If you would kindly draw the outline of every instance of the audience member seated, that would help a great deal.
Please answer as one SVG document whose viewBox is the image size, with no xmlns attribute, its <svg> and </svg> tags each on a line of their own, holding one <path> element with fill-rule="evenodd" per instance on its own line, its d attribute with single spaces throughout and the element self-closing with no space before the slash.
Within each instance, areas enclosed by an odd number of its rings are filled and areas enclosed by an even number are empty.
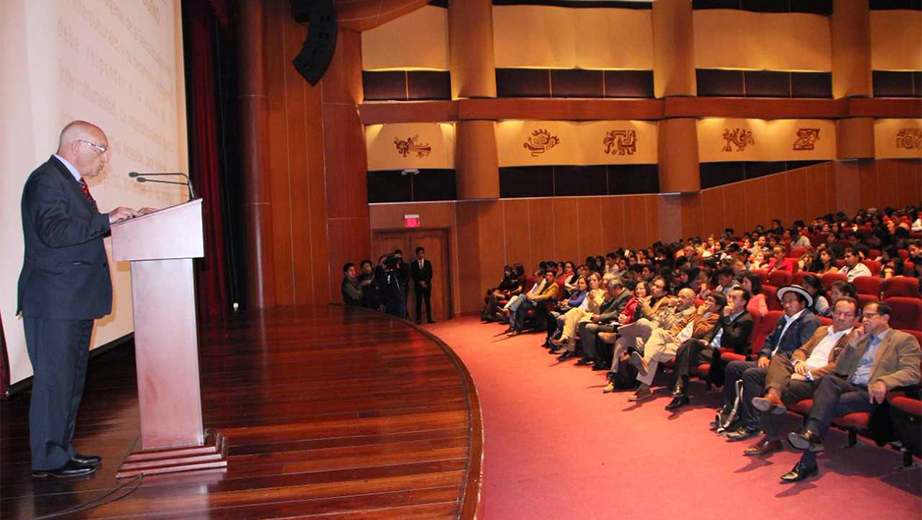
<svg viewBox="0 0 922 520">
<path fill-rule="evenodd" d="M 591 317 L 589 321 L 579 322 L 579 335 L 583 349 L 583 356 L 576 364 L 583 365 L 591 365 L 594 369 L 603 370 L 611 367 L 609 361 L 601 359 L 597 346 L 599 332 L 614 332 L 618 319 L 633 297 L 633 293 L 624 287 L 621 279 L 612 279 L 607 285 L 608 297 L 600 308 L 599 314 Z"/>
<path fill-rule="evenodd" d="M 844 257 L 846 265 L 839 270 L 839 273 L 846 275 L 848 281 L 852 283 L 856 277 L 863 276 L 872 276 L 870 269 L 862 263 L 865 256 L 865 249 L 858 247 L 846 247 Z"/>
<path fill-rule="evenodd" d="M 816 315 L 826 317 L 832 317 L 832 310 L 827 299 L 826 292 L 819 277 L 811 273 L 803 277 L 802 282 L 802 287 L 810 294 L 813 299 L 813 304 L 810 308 Z"/>
<path fill-rule="evenodd" d="M 580 276 L 577 280 L 576 287 L 569 299 L 558 302 L 554 310 L 548 313 L 546 321 L 546 335 L 545 346 L 551 347 L 551 341 L 562 326 L 565 314 L 571 309 L 581 306 L 588 293 L 589 283 L 586 277 Z"/>
<path fill-rule="evenodd" d="M 776 270 L 784 271 L 794 273 L 794 262 L 791 260 L 785 257 L 785 251 L 783 247 L 779 246 L 774 246 L 772 249 L 772 256 L 766 268 L 769 273 Z"/>
<path fill-rule="evenodd" d="M 538 289 L 532 290 L 527 294 L 519 298 L 519 302 L 512 314 L 510 321 L 510 325 L 506 332 L 509 336 L 514 336 L 521 333 L 523 327 L 525 315 L 528 310 L 534 309 L 545 302 L 551 301 L 557 297 L 558 286 L 555 280 L 555 272 L 551 269 L 543 272 L 539 273 L 542 277 L 542 281 L 534 286 Z"/>
<path fill-rule="evenodd" d="M 674 411 L 690 403 L 687 391 L 691 365 L 697 366 L 704 363 L 711 363 L 712 373 L 720 364 L 720 348 L 729 349 L 742 354 L 749 349 L 749 339 L 754 325 L 752 317 L 746 309 L 750 300 L 750 293 L 742 288 L 735 288 L 730 293 L 729 298 L 722 302 L 723 294 L 715 293 L 709 297 L 721 310 L 717 321 L 713 328 L 700 340 L 695 338 L 685 341 L 678 349 L 673 367 L 673 400 L 666 406 L 667 410 Z"/>
<path fill-rule="evenodd" d="M 631 400 L 640 401 L 652 395 L 651 386 L 659 363 L 671 360 L 679 348 L 686 340 L 703 338 L 714 326 L 719 318 L 718 313 L 723 306 L 718 303 L 719 297 L 725 305 L 726 301 L 722 293 L 715 292 L 707 297 L 705 302 L 696 309 L 694 305 L 695 301 L 695 293 L 689 287 L 679 290 L 675 314 L 677 318 L 670 328 L 657 328 L 652 331 L 648 340 L 644 342 L 642 355 L 636 350 L 631 355 L 631 362 L 638 371 L 637 379 L 641 384 Z"/>
<path fill-rule="evenodd" d="M 571 309 L 565 314 L 561 337 L 551 341 L 556 346 L 562 346 L 567 349 L 557 360 L 563 361 L 575 355 L 575 338 L 579 321 L 587 321 L 594 315 L 598 314 L 607 294 L 601 287 L 601 279 L 599 273 L 593 272 L 589 277 L 589 291 L 583 302 L 579 307 Z"/>
<path fill-rule="evenodd" d="M 744 271 L 741 275 L 741 285 L 750 295 L 746 310 L 755 320 L 766 315 L 768 311 L 766 297 L 762 290 L 762 285 L 761 278 L 756 274 L 749 271 Z"/>
<path fill-rule="evenodd" d="M 788 440 L 794 448 L 804 452 L 801 458 L 789 472 L 781 476 L 782 482 L 797 482 L 818 474 L 817 453 L 824 451 L 823 441 L 833 420 L 838 416 L 858 412 L 870 412 L 876 404 L 883 403 L 888 391 L 900 387 L 918 384 L 920 380 L 920 362 L 922 354 L 918 340 L 911 334 L 891 329 L 889 323 L 892 310 L 884 303 L 869 303 L 863 308 L 862 321 L 851 336 L 847 346 L 839 357 L 831 374 L 821 379 L 813 395 L 813 403 L 804 428 L 788 435 Z"/>
<path fill-rule="evenodd" d="M 766 339 L 759 353 L 756 361 L 731 361 L 726 368 L 726 375 L 723 387 L 723 407 L 713 426 L 718 433 L 724 434 L 731 441 L 740 441 L 759 435 L 759 419 L 752 407 L 751 397 L 762 394 L 771 359 L 776 356 L 788 357 L 811 337 L 819 325 L 818 318 L 808 309 L 813 304 L 811 295 L 798 286 L 790 285 L 778 290 L 777 295 L 782 303 L 784 314 L 772 332 Z"/>
<path fill-rule="evenodd" d="M 788 358 L 784 356 L 776 356 L 772 358 L 766 378 L 764 397 L 752 397 L 752 406 L 761 413 L 761 426 L 765 434 L 761 440 L 744 451 L 745 456 L 763 456 L 782 449 L 779 433 L 778 417 L 786 412 L 786 405 L 810 398 L 822 378 L 832 372 L 836 361 L 851 339 L 848 335 L 852 333 L 858 319 L 858 304 L 856 300 L 847 297 L 836 300 L 832 326 L 819 326 L 811 338 Z"/>
</svg>

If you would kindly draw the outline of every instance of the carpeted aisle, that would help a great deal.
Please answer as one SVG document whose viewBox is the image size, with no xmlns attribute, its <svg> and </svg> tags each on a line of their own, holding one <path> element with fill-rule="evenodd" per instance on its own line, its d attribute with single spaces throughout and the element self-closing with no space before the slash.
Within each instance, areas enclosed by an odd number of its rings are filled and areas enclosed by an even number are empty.
<svg viewBox="0 0 922 520">
<path fill-rule="evenodd" d="M 919 519 L 922 514 L 922 470 L 895 471 L 902 461 L 898 452 L 869 445 L 845 450 L 846 434 L 833 430 L 826 440 L 827 454 L 820 456 L 820 477 L 795 485 L 782 485 L 777 478 L 792 467 L 800 454 L 790 448 L 763 459 L 742 457 L 742 451 L 748 443 L 729 443 L 707 430 L 720 396 L 715 391 L 705 395 L 702 383 L 692 386 L 692 406 L 673 416 L 662 408 L 670 401 L 664 388 L 652 399 L 636 405 L 627 401 L 629 393 L 602 394 L 604 375 L 568 361 L 560 364 L 540 346 L 544 333 L 527 334 L 513 338 L 497 335 L 505 328 L 497 324 L 482 325 L 476 317 L 464 317 L 424 327 L 450 345 L 464 361 L 473 377 L 482 403 L 485 437 L 485 463 L 484 508 L 486 520 L 543 519 L 707 519 L 740 517 L 748 520 L 797 518 L 846 520 L 862 518 Z M 788 416 L 788 430 L 800 425 L 797 417 Z"/>
</svg>

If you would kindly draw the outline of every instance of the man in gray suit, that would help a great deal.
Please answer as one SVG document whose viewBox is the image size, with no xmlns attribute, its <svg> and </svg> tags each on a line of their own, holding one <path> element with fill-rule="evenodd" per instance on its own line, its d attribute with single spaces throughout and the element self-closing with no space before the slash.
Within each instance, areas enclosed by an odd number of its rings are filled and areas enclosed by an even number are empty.
<svg viewBox="0 0 922 520">
<path fill-rule="evenodd" d="M 110 229 L 110 224 L 136 216 L 138 212 L 122 206 L 107 214 L 99 212 L 86 181 L 104 172 L 109 160 L 109 143 L 103 131 L 90 123 L 76 121 L 67 125 L 61 133 L 57 152 L 31 174 L 24 187 L 21 204 L 25 249 L 24 262 L 18 285 L 18 312 L 22 313 L 27 348 L 34 373 L 29 421 L 32 469 L 35 477 L 69 477 L 92 473 L 101 462 L 101 456 L 79 454 L 72 443 L 76 418 L 85 382 L 89 344 L 95 319 L 110 314 L 112 305 L 112 290 L 109 267 L 103 241 Z"/>
</svg>

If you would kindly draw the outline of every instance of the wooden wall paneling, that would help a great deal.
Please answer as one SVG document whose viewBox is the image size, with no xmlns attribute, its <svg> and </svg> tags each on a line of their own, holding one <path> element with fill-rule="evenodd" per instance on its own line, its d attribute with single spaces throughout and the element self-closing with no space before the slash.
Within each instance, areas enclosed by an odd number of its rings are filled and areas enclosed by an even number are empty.
<svg viewBox="0 0 922 520">
<path fill-rule="evenodd" d="M 472 312 L 480 309 L 484 306 L 483 297 L 484 293 L 480 289 L 481 284 L 478 206 L 484 203 L 475 201 L 469 202 L 458 202 L 457 207 L 457 241 L 458 269 L 460 305 L 460 312 Z M 497 283 L 488 277 L 484 277 L 490 283 Z"/>
<path fill-rule="evenodd" d="M 582 224 L 579 209 L 578 199 L 572 198 L 555 198 L 552 203 L 554 208 L 555 250 L 552 256 L 545 259 L 564 258 L 586 258 L 579 256 L 580 249 L 579 244 L 579 229 Z"/>
<path fill-rule="evenodd" d="M 649 245 L 658 240 L 662 240 L 660 233 L 659 210 L 659 194 L 648 194 L 643 196 L 644 200 L 646 217 L 646 240 L 645 245 Z"/>
<path fill-rule="evenodd" d="M 577 258 L 584 258 L 589 255 L 603 255 L 609 250 L 605 248 L 602 238 L 601 211 L 601 197 L 583 197 L 577 199 L 578 205 L 579 224 L 578 253 Z"/>
<path fill-rule="evenodd" d="M 602 238 L 602 243 L 606 251 L 612 251 L 618 248 L 624 247 L 625 242 L 624 235 L 625 222 L 624 213 L 624 197 L 604 197 L 600 198 L 600 215 Z"/>
<path fill-rule="evenodd" d="M 628 120 L 632 119 L 657 120 L 663 117 L 663 104 L 662 100 L 646 99 L 545 99 L 500 98 L 496 99 L 462 99 L 458 101 L 458 120 L 491 120 L 514 119 L 537 120 Z"/>
<path fill-rule="evenodd" d="M 477 203 L 478 209 L 480 252 L 479 258 L 480 270 L 480 281 L 479 294 L 483 295 L 489 287 L 501 278 L 505 255 L 505 238 L 503 232 L 503 221 L 502 206 L 500 201 L 485 201 Z"/>
<path fill-rule="evenodd" d="M 849 114 L 847 100 L 811 99 L 788 99 L 709 97 L 670 97 L 665 99 L 664 117 L 670 118 L 687 117 L 735 117 L 769 119 L 794 118 L 813 118 L 828 119 L 845 117 Z"/>
<path fill-rule="evenodd" d="M 631 249 L 636 249 L 649 246 L 651 242 L 647 240 L 647 217 L 646 195 L 631 195 L 629 196 L 624 196 L 624 247 Z"/>
<path fill-rule="evenodd" d="M 860 161 L 844 161 L 833 163 L 833 182 L 835 187 L 836 199 L 836 212 L 842 211 L 847 214 L 854 214 L 861 206 L 861 198 L 859 182 L 860 172 Z"/>
<path fill-rule="evenodd" d="M 556 225 L 554 199 L 549 198 L 528 199 L 528 230 L 530 255 L 529 260 L 525 265 L 527 269 L 533 269 L 541 260 L 556 259 L 571 259 L 578 262 L 578 258 L 568 258 L 563 254 L 558 254 L 556 247 L 556 238 L 557 232 Z"/>
<path fill-rule="evenodd" d="M 291 247 L 291 282 L 293 293 L 293 303 L 299 304 L 314 303 L 327 303 L 323 293 L 315 293 L 313 285 L 314 272 L 312 244 L 315 233 L 311 226 L 312 219 L 323 220 L 323 214 L 311 215 L 311 190 L 323 185 L 310 183 L 311 176 L 323 179 L 322 136 L 313 147 L 304 146 L 310 141 L 308 126 L 316 136 L 321 136 L 322 126 L 319 95 L 319 90 L 312 88 L 291 65 L 289 57 L 299 52 L 306 37 L 306 31 L 303 26 L 293 23 L 285 23 L 283 37 L 285 50 L 280 61 L 285 73 L 285 94 L 287 109 L 286 132 L 288 156 L 289 187 L 287 194 L 279 194 L 280 199 L 289 201 L 290 211 L 288 219 Z M 325 238 L 325 227 L 321 235 Z"/>
<path fill-rule="evenodd" d="M 701 192 L 698 193 L 681 195 L 682 229 L 682 234 L 683 238 L 687 238 L 695 236 L 699 236 L 703 235 L 702 198 Z"/>
<path fill-rule="evenodd" d="M 531 265 L 531 253 L 529 241 L 529 228 L 528 200 L 522 199 L 518 200 L 505 200 L 501 201 L 504 225 L 503 229 L 505 249 L 504 264 L 522 263 L 524 265 Z"/>
<path fill-rule="evenodd" d="M 307 210 L 307 220 L 299 223 L 302 231 L 294 236 L 295 251 L 303 251 L 304 257 L 295 274 L 296 278 L 304 276 L 304 281 L 310 280 L 310 301 L 316 303 L 324 302 L 330 286 L 335 287 L 335 278 L 329 267 L 329 238 L 328 234 L 325 183 L 326 172 L 324 154 L 323 120 L 320 87 L 311 87 L 305 82 L 303 91 L 306 102 L 305 109 L 307 124 L 304 140 L 300 145 L 306 153 L 307 162 L 305 176 L 296 178 L 302 179 L 308 195 L 303 203 Z M 357 232 L 361 234 L 367 233 L 367 227 Z M 362 251 L 354 251 L 354 255 L 361 256 Z M 367 251 L 367 244 L 363 250 Z"/>
<path fill-rule="evenodd" d="M 418 102 L 409 102 L 395 103 L 385 102 L 377 103 L 373 102 L 360 104 L 358 108 L 361 122 L 365 125 L 375 124 L 409 122 L 449 122 L 458 120 L 458 101 L 420 101 Z"/>
<path fill-rule="evenodd" d="M 745 183 L 734 183 L 724 187 L 724 206 L 725 216 L 723 228 L 732 227 L 736 232 L 740 233 L 745 228 L 747 208 L 746 203 L 746 190 Z"/>
<path fill-rule="evenodd" d="M 701 236 L 704 237 L 711 234 L 719 234 L 723 230 L 722 225 L 725 220 L 724 215 L 724 191 L 722 187 L 718 187 L 701 191 L 702 210 L 702 223 Z"/>
<path fill-rule="evenodd" d="M 899 161 L 883 161 L 888 163 L 892 162 L 897 170 L 897 182 L 899 186 L 899 198 L 898 202 L 899 206 L 904 206 L 910 204 L 918 204 L 922 199 L 922 161 L 918 160 L 903 160 Z"/>
<path fill-rule="evenodd" d="M 922 113 L 922 99 L 880 98 L 865 98 L 855 97 L 847 100 L 847 111 L 849 117 L 903 118 L 918 118 L 920 113 Z"/>
<path fill-rule="evenodd" d="M 810 209 L 806 187 L 806 183 L 805 172 L 801 169 L 785 172 L 787 187 L 788 199 L 787 212 L 786 217 L 781 220 L 785 227 L 790 226 L 793 221 L 797 219 L 805 219 L 812 218 L 814 210 Z"/>
<path fill-rule="evenodd" d="M 788 205 L 787 200 L 790 192 L 787 186 L 785 174 L 779 174 L 766 177 L 767 218 L 763 224 L 767 227 L 772 219 L 778 218 L 784 222 L 788 221 Z"/>
<path fill-rule="evenodd" d="M 825 213 L 837 213 L 837 197 L 836 184 L 835 167 L 836 163 L 834 161 L 823 164 L 826 183 L 826 200 Z"/>
<path fill-rule="evenodd" d="M 763 177 L 744 182 L 745 218 L 744 230 L 751 230 L 760 224 L 767 225 L 770 221 L 768 207 L 768 201 L 766 192 L 767 182 L 765 177 Z"/>
<path fill-rule="evenodd" d="M 858 167 L 858 184 L 860 208 L 879 207 L 879 178 L 877 169 L 875 166 L 875 161 L 862 161 L 857 161 Z"/>
<path fill-rule="evenodd" d="M 809 224 L 809 219 L 825 214 L 829 212 L 826 193 L 827 187 L 826 171 L 827 169 L 825 163 L 804 168 L 805 190 L 808 211 L 809 215 L 803 219 Z"/>
<path fill-rule="evenodd" d="M 266 64 L 267 92 L 269 109 L 268 120 L 269 173 L 272 196 L 274 262 L 276 275 L 275 280 L 277 302 L 281 305 L 294 304 L 294 271 L 291 238 L 291 200 L 289 196 L 291 181 L 289 138 L 287 128 L 289 117 L 288 83 L 286 76 L 288 70 L 297 75 L 285 58 L 287 52 L 286 41 L 289 26 L 286 1 L 274 0 L 266 3 L 266 24 L 269 34 L 281 34 L 283 38 L 267 38 L 265 42 L 266 50 Z"/>
<path fill-rule="evenodd" d="M 682 233 L 683 227 L 682 195 L 656 195 L 658 211 L 658 237 L 665 242 L 671 242 L 683 237 Z"/>
<path fill-rule="evenodd" d="M 899 182 L 898 170 L 899 166 L 890 161 L 875 161 L 874 164 L 877 176 L 878 184 L 878 208 L 893 207 L 899 206 L 899 196 L 898 192 L 900 188 Z"/>
</svg>

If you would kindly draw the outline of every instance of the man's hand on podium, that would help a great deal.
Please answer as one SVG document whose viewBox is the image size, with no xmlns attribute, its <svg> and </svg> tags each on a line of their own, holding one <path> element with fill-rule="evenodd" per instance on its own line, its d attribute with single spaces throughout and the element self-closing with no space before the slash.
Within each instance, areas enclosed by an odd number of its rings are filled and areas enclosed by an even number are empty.
<svg viewBox="0 0 922 520">
<path fill-rule="evenodd" d="M 109 213 L 109 220 L 110 224 L 123 221 L 128 219 L 133 218 L 139 215 L 136 211 L 130 208 L 124 207 L 118 207 Z"/>
<path fill-rule="evenodd" d="M 149 215 L 147 214 L 153 213 L 160 210 L 155 208 L 145 207 L 138 210 L 138 216 Z"/>
</svg>

